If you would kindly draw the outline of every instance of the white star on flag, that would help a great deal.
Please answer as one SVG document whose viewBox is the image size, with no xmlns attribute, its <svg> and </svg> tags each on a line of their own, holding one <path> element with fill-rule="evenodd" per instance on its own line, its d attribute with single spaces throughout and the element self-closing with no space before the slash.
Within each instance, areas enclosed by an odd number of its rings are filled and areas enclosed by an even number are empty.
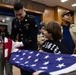
<svg viewBox="0 0 76 75">
<path fill-rule="evenodd" d="M 62 59 L 64 58 L 60 57 L 55 60 L 59 61 L 64 60 Z"/>
<path fill-rule="evenodd" d="M 62 64 L 58 64 L 57 68 L 58 67 L 60 68 L 65 67 L 65 66 L 63 62 Z"/>
</svg>

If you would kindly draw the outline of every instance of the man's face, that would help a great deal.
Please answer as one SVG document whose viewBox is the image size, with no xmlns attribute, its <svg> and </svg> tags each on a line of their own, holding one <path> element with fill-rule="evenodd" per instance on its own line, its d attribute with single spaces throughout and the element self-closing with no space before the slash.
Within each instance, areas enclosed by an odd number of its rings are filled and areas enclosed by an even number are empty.
<svg viewBox="0 0 76 75">
<path fill-rule="evenodd" d="M 21 9 L 17 11 L 15 9 L 14 11 L 15 15 L 18 20 L 23 20 L 25 16 L 25 10 L 23 9 Z"/>
<path fill-rule="evenodd" d="M 66 16 L 65 14 L 63 18 L 62 16 L 62 21 L 64 22 L 71 23 L 72 19 L 72 18 L 71 14 L 66 14 Z"/>
</svg>

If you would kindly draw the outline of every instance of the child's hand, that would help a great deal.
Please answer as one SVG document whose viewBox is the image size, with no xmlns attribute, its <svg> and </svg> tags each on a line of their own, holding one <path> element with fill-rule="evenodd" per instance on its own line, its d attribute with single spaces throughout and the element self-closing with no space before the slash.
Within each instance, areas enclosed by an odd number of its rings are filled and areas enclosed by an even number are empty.
<svg viewBox="0 0 76 75">
<path fill-rule="evenodd" d="M 39 50 L 39 52 L 45 52 L 43 50 Z"/>
</svg>

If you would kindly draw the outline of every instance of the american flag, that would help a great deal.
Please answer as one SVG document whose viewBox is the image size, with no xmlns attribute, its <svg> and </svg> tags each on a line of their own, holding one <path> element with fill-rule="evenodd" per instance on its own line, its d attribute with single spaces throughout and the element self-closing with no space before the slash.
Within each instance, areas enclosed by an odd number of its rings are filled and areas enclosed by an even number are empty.
<svg viewBox="0 0 76 75">
<path fill-rule="evenodd" d="M 28 71 L 32 72 L 37 71 L 43 71 L 47 72 L 52 75 L 57 75 L 71 72 L 76 70 L 76 55 L 75 54 L 69 55 L 71 54 L 55 54 L 44 52 L 33 51 L 27 50 L 19 50 L 19 51 L 12 53 L 10 58 L 9 61 L 10 62 L 14 65 L 19 68 L 21 68 Z"/>
</svg>

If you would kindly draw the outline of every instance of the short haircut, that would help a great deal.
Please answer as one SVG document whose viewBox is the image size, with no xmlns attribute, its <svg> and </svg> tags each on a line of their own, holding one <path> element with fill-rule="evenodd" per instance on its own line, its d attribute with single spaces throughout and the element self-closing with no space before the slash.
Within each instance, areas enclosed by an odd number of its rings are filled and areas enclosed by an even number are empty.
<svg viewBox="0 0 76 75">
<path fill-rule="evenodd" d="M 54 21 L 51 21 L 44 26 L 45 31 L 46 29 L 48 33 L 52 34 L 53 41 L 54 40 L 60 40 L 62 37 L 61 28 L 58 22 Z"/>
<path fill-rule="evenodd" d="M 17 10 L 23 9 L 23 4 L 20 2 L 16 2 L 14 5 L 14 10 L 19 11 Z"/>
<path fill-rule="evenodd" d="M 45 22 L 40 22 L 40 26 L 39 29 L 41 29 L 45 24 Z"/>
</svg>

